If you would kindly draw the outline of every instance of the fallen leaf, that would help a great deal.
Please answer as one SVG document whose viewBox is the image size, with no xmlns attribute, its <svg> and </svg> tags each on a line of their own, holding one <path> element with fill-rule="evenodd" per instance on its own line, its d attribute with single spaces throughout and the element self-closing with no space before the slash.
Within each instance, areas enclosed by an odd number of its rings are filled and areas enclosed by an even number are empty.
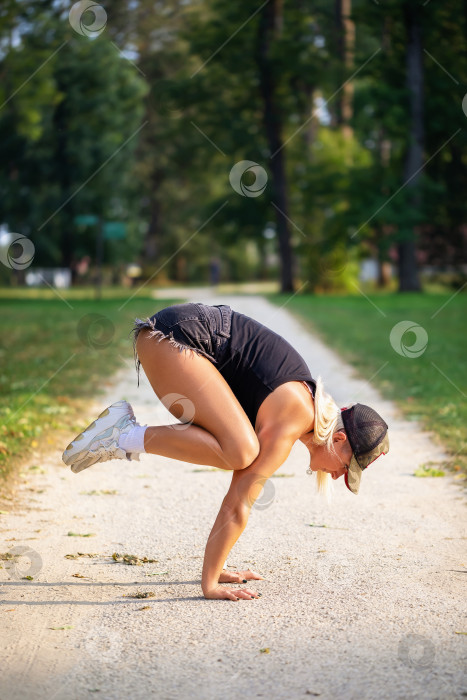
<svg viewBox="0 0 467 700">
<path fill-rule="evenodd" d="M 144 606 L 136 610 L 141 611 L 151 609 L 151 606 L 147 605 L 148 606 Z"/>
<path fill-rule="evenodd" d="M 331 529 L 348 530 L 348 528 L 343 528 L 339 527 L 329 526 L 325 524 L 319 525 L 314 523 L 310 523 L 309 526 L 311 527 L 326 528 Z"/>
<path fill-rule="evenodd" d="M 262 648 L 258 651 L 260 651 L 260 653 L 269 654 L 270 652 L 270 648 Z"/>
<path fill-rule="evenodd" d="M 158 563 L 158 560 L 152 559 L 145 557 L 140 558 L 135 555 L 121 554 L 114 552 L 112 555 L 113 560 L 116 562 L 134 566 L 135 565 L 139 566 L 145 563 Z"/>
<path fill-rule="evenodd" d="M 56 627 L 50 627 L 47 629 L 56 630 L 61 630 L 72 629 L 73 627 L 74 626 L 67 625 L 66 626 Z"/>
<path fill-rule="evenodd" d="M 72 574 L 72 577 L 81 578 L 88 578 L 83 575 L 79 573 L 74 573 L 76 574 Z"/>
<path fill-rule="evenodd" d="M 431 467 L 432 468 L 427 467 L 423 467 L 418 469 L 414 472 L 414 477 L 445 477 L 445 471 L 441 470 Z"/>
<path fill-rule="evenodd" d="M 22 576 L 22 580 L 34 580 L 32 576 L 28 575 L 23 577 Z"/>
<path fill-rule="evenodd" d="M 155 593 L 154 593 L 150 591 L 142 592 L 138 591 L 134 594 L 124 594 L 123 597 L 126 597 L 138 599 L 144 599 L 152 597 L 155 597 Z"/>
<path fill-rule="evenodd" d="M 95 536 L 95 533 L 87 533 L 85 534 L 77 533 L 70 531 L 66 534 L 69 536 L 82 537 L 90 537 Z"/>
<path fill-rule="evenodd" d="M 461 631 L 455 631 L 455 634 L 466 635 L 467 635 L 467 632 Z"/>
</svg>

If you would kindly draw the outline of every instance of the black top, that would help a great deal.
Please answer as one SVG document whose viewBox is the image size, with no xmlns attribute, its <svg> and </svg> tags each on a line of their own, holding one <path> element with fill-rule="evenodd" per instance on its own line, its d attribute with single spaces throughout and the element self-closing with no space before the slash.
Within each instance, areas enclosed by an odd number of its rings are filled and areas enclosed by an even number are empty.
<svg viewBox="0 0 467 700">
<path fill-rule="evenodd" d="M 258 410 L 265 398 L 280 385 L 289 381 L 306 381 L 314 398 L 316 388 L 316 384 L 305 361 L 292 345 L 281 336 L 255 320 L 238 312 L 232 311 L 230 340 L 226 347 L 225 353 L 218 365 L 218 369 L 229 385 L 254 427 Z"/>
</svg>

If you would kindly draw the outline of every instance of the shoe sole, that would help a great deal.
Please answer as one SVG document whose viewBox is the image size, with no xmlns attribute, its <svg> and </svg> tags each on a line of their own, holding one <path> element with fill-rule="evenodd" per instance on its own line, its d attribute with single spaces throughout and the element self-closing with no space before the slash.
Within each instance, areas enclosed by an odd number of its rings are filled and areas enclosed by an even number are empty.
<svg viewBox="0 0 467 700">
<path fill-rule="evenodd" d="M 117 404 L 113 404 L 108 407 L 84 430 L 73 439 L 64 452 L 62 456 L 63 463 L 71 467 L 72 472 L 77 473 L 91 466 L 99 461 L 99 456 L 89 450 L 90 445 L 94 443 L 99 437 L 110 437 L 115 427 L 119 427 L 121 420 L 129 416 L 134 418 L 134 414 L 130 404 L 126 401 L 121 407 L 125 406 L 126 412 L 117 422 L 113 422 L 107 426 L 103 425 L 101 431 L 88 440 L 87 444 L 76 446 L 76 443 L 88 437 L 86 433 L 95 428 L 98 421 L 110 415 L 110 409 Z M 109 431 L 107 435 L 105 433 Z"/>
<path fill-rule="evenodd" d="M 99 439 L 104 439 L 113 435 L 113 428 L 108 428 L 103 433 L 99 433 L 98 435 L 91 439 L 87 446 L 82 448 L 82 450 L 74 455 L 73 461 L 70 461 L 68 465 L 74 473 L 78 473 L 99 461 L 99 456 L 89 449 L 94 442 Z"/>
</svg>

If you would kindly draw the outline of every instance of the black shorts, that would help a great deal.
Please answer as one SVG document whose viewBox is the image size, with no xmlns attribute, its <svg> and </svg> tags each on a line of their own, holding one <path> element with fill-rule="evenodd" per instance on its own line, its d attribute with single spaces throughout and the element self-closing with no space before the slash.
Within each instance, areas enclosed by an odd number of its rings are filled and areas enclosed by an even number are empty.
<svg viewBox="0 0 467 700">
<path fill-rule="evenodd" d="M 217 305 L 213 306 L 200 303 L 186 303 L 168 306 L 145 320 L 136 319 L 133 331 L 133 347 L 139 386 L 139 376 L 140 362 L 137 356 L 136 347 L 137 338 L 141 330 L 148 329 L 152 332 L 148 335 L 160 342 L 164 338 L 168 338 L 170 343 L 181 351 L 191 350 L 200 355 L 205 357 L 215 364 L 221 363 L 231 334 L 231 325 L 232 309 L 227 305 Z"/>
<path fill-rule="evenodd" d="M 316 384 L 306 363 L 293 346 L 281 336 L 254 319 L 232 310 L 228 305 L 207 305 L 200 303 L 186 303 L 166 307 L 144 321 L 137 319 L 133 329 L 135 362 L 139 380 L 140 363 L 136 351 L 136 341 L 141 329 L 150 329 L 150 336 L 157 342 L 165 338 L 181 351 L 189 350 L 205 357 L 213 363 L 227 382 L 254 428 L 259 407 L 268 395 L 282 384 L 291 381 L 306 381 L 314 398 Z"/>
</svg>

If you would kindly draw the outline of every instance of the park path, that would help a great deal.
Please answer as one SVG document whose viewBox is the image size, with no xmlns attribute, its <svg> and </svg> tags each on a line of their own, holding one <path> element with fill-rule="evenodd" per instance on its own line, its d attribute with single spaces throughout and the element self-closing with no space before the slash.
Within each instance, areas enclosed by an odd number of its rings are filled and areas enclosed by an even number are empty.
<svg viewBox="0 0 467 700">
<path fill-rule="evenodd" d="M 5 700 L 145 699 L 290 698 L 350 699 L 465 698 L 465 652 L 467 641 L 465 615 L 466 528 L 464 496 L 453 477 L 417 479 L 411 474 L 421 462 L 443 460 L 443 453 L 415 423 L 402 421 L 394 408 L 286 310 L 255 296 L 220 297 L 207 290 L 196 290 L 190 300 L 226 304 L 266 324 L 291 340 L 340 405 L 356 400 L 376 407 L 390 425 L 391 452 L 365 474 L 358 498 L 337 481 L 333 504 L 328 505 L 315 494 L 313 478 L 307 475 L 307 450 L 298 442 L 277 476 L 269 481 L 228 561 L 231 568 L 255 568 L 266 578 L 254 586 L 264 594 L 258 601 L 207 601 L 201 596 L 200 577 L 204 545 L 231 477 L 228 473 L 143 454 L 140 463 L 107 462 L 75 475 L 62 465 L 59 452 L 51 455 L 23 486 L 24 506 L 0 519 L 1 553 L 16 547 L 30 548 L 31 569 L 27 570 L 28 559 L 20 558 L 16 567 L 0 569 L 0 699 Z M 129 347 L 128 367 L 120 371 L 108 392 L 83 419 L 83 427 L 107 404 L 125 396 L 130 401 L 140 422 L 157 424 L 174 420 L 155 397 L 143 376 L 138 390 Z M 129 553 L 158 560 L 143 566 L 126 566 L 111 559 L 112 552 Z M 138 591 L 150 591 L 156 596 L 145 600 L 129 598 Z M 98 553 L 100 557 L 68 559 L 65 554 Z M 93 537 L 67 536 L 69 531 Z"/>
</svg>

